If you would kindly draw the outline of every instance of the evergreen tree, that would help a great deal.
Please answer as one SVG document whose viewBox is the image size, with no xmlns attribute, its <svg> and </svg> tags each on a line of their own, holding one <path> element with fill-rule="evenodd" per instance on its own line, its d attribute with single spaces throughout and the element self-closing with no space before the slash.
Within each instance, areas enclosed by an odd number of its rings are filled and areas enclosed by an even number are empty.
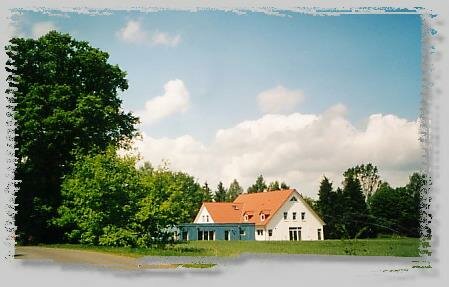
<svg viewBox="0 0 449 287">
<path fill-rule="evenodd" d="M 289 187 L 285 182 L 281 182 L 280 188 L 283 190 L 286 189 L 290 189 L 290 185 Z"/>
<path fill-rule="evenodd" d="M 202 187 L 202 188 L 204 195 L 204 201 L 207 202 L 211 202 L 213 200 L 213 196 L 211 190 L 208 185 L 207 180 Z"/>
<path fill-rule="evenodd" d="M 369 227 L 368 220 L 368 210 L 364 195 L 359 181 L 356 177 L 350 176 L 345 179 L 345 185 L 343 191 L 344 206 L 343 215 L 343 223 L 346 230 L 347 235 L 351 238 L 353 238 L 365 229 Z"/>
<path fill-rule="evenodd" d="M 223 185 L 224 184 L 220 181 L 217 187 L 217 191 L 215 193 L 214 201 L 217 202 L 225 202 L 226 200 L 226 196 L 227 192 Z"/>
<path fill-rule="evenodd" d="M 241 187 L 236 179 L 234 179 L 232 183 L 230 185 L 226 195 L 226 201 L 231 202 L 232 202 L 243 192 L 243 188 Z"/>
<path fill-rule="evenodd" d="M 276 191 L 281 189 L 279 185 L 279 182 L 278 181 L 275 181 L 271 182 L 268 186 L 268 191 Z"/>
<path fill-rule="evenodd" d="M 337 192 L 333 191 L 332 184 L 327 177 L 324 177 L 320 184 L 319 194 L 319 198 L 316 203 L 316 207 L 318 214 L 320 214 L 323 220 L 326 224 L 324 227 L 324 234 L 326 234 L 326 238 L 333 239 L 341 237 L 341 231 L 339 228 L 343 222 L 342 221 L 342 209 L 340 206 L 341 204 L 342 192 L 339 188 Z"/>
<path fill-rule="evenodd" d="M 264 192 L 267 187 L 267 186 L 262 175 L 259 175 L 256 180 L 255 184 L 254 184 L 248 188 L 247 192 L 250 193 Z"/>
</svg>

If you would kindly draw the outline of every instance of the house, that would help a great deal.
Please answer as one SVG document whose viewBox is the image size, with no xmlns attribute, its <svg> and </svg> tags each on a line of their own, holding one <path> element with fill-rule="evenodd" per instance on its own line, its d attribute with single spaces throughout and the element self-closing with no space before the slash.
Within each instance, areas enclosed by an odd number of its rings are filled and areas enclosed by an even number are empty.
<svg viewBox="0 0 449 287">
<path fill-rule="evenodd" d="M 192 224 L 183 224 L 179 226 L 182 239 L 187 240 L 257 240 L 264 241 L 290 240 L 294 241 L 305 240 L 324 240 L 323 227 L 325 223 L 312 209 L 295 189 L 283 190 L 239 195 L 232 203 L 214 202 L 204 202 Z"/>
</svg>

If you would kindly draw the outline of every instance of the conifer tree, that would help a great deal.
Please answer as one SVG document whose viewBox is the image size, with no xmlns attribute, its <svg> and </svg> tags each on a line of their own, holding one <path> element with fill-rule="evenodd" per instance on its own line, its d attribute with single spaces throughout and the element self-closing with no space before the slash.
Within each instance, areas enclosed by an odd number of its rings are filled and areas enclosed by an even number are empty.
<svg viewBox="0 0 449 287">
<path fill-rule="evenodd" d="M 232 202 L 243 192 L 243 188 L 241 187 L 236 179 L 234 179 L 232 183 L 230 185 L 226 195 L 226 201 L 231 202 Z"/>
<path fill-rule="evenodd" d="M 214 201 L 217 202 L 225 202 L 226 200 L 226 194 L 227 192 L 223 185 L 224 184 L 220 181 L 217 187 L 217 189 L 215 193 Z"/>
<path fill-rule="evenodd" d="M 364 195 L 359 181 L 355 176 L 350 176 L 345 179 L 345 185 L 343 191 L 344 208 L 343 209 L 343 223 L 345 227 L 347 234 L 350 238 L 353 238 L 365 229 L 369 227 L 368 221 L 368 210 Z"/>
<path fill-rule="evenodd" d="M 264 192 L 267 187 L 267 186 L 262 175 L 259 175 L 256 180 L 255 184 L 254 184 L 248 188 L 247 192 L 250 193 Z"/>
</svg>

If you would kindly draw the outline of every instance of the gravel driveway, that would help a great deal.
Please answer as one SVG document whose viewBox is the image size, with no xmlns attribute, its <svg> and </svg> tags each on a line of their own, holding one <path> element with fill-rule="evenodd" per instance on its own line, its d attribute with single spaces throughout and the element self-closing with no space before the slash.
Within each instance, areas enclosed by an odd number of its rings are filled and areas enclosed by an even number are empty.
<svg viewBox="0 0 449 287">
<path fill-rule="evenodd" d="M 51 262 L 63 264 L 83 264 L 93 265 L 97 267 L 102 267 L 116 269 L 132 270 L 147 269 L 169 269 L 176 268 L 178 265 L 170 264 L 148 264 L 138 259 L 120 255 L 109 254 L 91 251 L 78 250 L 32 246 L 16 246 L 15 258 L 16 260 L 39 261 Z"/>
</svg>

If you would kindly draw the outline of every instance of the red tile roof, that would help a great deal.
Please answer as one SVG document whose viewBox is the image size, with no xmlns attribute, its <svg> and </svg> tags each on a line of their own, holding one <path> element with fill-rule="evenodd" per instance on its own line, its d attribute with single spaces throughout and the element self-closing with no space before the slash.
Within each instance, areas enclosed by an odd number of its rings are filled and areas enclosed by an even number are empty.
<svg viewBox="0 0 449 287">
<path fill-rule="evenodd" d="M 231 203 L 206 202 L 202 204 L 207 210 L 215 223 L 244 223 L 242 222 L 254 223 L 257 225 L 266 225 L 274 215 L 295 190 L 293 189 L 287 189 L 289 190 L 284 190 L 246 194 L 241 194 Z M 243 220 L 245 214 L 249 215 L 248 221 Z M 265 220 L 261 221 L 261 214 L 265 214 Z"/>
<path fill-rule="evenodd" d="M 207 210 L 211 216 L 214 223 L 236 223 L 241 222 L 242 216 L 242 204 L 230 203 L 226 202 L 206 202 L 202 204 Z"/>
<path fill-rule="evenodd" d="M 250 223 L 254 223 L 257 225 L 266 225 L 278 210 L 290 196 L 295 190 L 293 189 L 289 189 L 287 190 L 283 190 L 266 192 L 246 194 L 242 194 L 237 197 L 234 201 L 234 203 L 238 203 L 243 205 L 243 210 L 249 210 L 254 211 L 254 215 L 247 221 Z M 261 221 L 261 214 L 265 214 L 265 220 Z"/>
</svg>

